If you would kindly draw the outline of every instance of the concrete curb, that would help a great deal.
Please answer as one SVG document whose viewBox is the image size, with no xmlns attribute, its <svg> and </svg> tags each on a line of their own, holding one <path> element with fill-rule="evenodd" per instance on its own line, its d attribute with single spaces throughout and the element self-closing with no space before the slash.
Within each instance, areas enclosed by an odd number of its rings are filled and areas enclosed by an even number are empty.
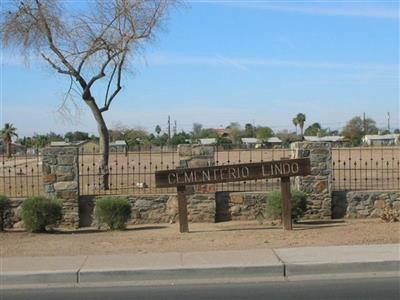
<svg viewBox="0 0 400 300">
<path fill-rule="evenodd" d="M 79 283 L 110 282 L 133 281 L 147 281 L 151 280 L 160 281 L 166 281 L 204 279 L 220 279 L 249 278 L 263 278 L 277 280 L 283 280 L 283 265 L 278 266 L 274 265 L 274 266 L 229 267 L 211 268 L 189 268 L 142 270 L 138 269 L 126 270 L 99 270 L 83 271 L 79 273 Z"/>
<path fill-rule="evenodd" d="M 317 276 L 324 275 L 340 275 L 362 274 L 363 276 L 376 276 L 382 273 L 391 274 L 400 277 L 400 261 L 373 261 L 369 262 L 365 262 L 327 263 L 309 264 L 285 264 L 285 277 L 289 278 L 296 278 Z"/>
<path fill-rule="evenodd" d="M 74 271 L 42 271 L 40 272 L 2 272 L 0 275 L 0 289 L 5 285 L 14 285 L 37 284 L 76 284 L 78 281 L 78 272 Z"/>
<path fill-rule="evenodd" d="M 228 267 L 210 268 L 187 268 L 165 269 L 120 269 L 96 270 L 72 272 L 58 272 L 54 271 L 32 272 L 12 272 L 2 273 L 0 277 L 0 290 L 9 286 L 40 285 L 53 285 L 58 284 L 73 285 L 99 283 L 108 283 L 125 282 L 134 281 L 137 285 L 139 282 L 160 281 L 166 281 L 173 282 L 178 281 L 209 280 L 228 281 L 243 278 L 247 280 L 254 278 L 255 280 L 274 281 L 312 279 L 325 279 L 341 277 L 357 277 L 361 278 L 370 277 L 400 277 L 400 261 L 386 261 L 382 262 L 361 262 L 339 263 L 305 264 L 287 264 L 267 266 Z"/>
</svg>

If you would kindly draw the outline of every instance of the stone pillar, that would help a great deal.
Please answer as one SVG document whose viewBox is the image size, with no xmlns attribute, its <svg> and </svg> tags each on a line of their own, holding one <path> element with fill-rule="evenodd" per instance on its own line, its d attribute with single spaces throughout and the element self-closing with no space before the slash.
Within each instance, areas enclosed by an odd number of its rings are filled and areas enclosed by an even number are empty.
<svg viewBox="0 0 400 300">
<path fill-rule="evenodd" d="M 78 154 L 79 152 L 77 147 L 50 147 L 43 149 L 43 161 L 42 168 L 44 191 L 45 196 L 52 198 L 56 198 L 62 200 L 63 210 L 63 218 L 61 224 L 62 227 L 73 228 L 75 229 L 79 227 L 79 175 Z"/>
<path fill-rule="evenodd" d="M 184 167 L 192 168 L 213 166 L 215 164 L 214 153 L 214 147 L 210 146 L 194 144 L 182 144 L 178 146 L 179 163 L 181 167 L 186 168 Z M 215 187 L 214 183 L 209 185 L 201 185 L 195 186 L 194 191 L 196 193 L 215 193 Z M 187 188 L 190 190 L 190 187 Z"/>
<path fill-rule="evenodd" d="M 291 144 L 292 154 L 292 158 L 302 158 L 309 157 L 311 162 L 311 175 L 303 177 L 297 177 L 295 180 L 295 188 L 309 193 L 309 198 L 307 204 L 307 210 L 304 217 L 306 219 L 330 219 L 332 215 L 332 209 L 331 205 L 332 201 L 332 157 L 331 144 L 326 142 L 296 142 Z"/>
</svg>

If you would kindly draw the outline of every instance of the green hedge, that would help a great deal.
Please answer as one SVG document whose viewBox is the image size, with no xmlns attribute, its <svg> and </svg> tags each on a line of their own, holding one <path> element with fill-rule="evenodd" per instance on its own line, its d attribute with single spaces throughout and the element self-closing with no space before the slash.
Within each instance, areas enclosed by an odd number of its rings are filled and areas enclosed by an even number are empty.
<svg viewBox="0 0 400 300">
<path fill-rule="evenodd" d="M 99 226 L 106 225 L 112 230 L 122 230 L 126 228 L 126 222 L 130 219 L 131 215 L 131 206 L 127 198 L 109 197 L 101 198 L 96 200 L 95 211 L 95 218 L 96 222 Z"/>
<path fill-rule="evenodd" d="M 55 199 L 50 199 L 42 197 L 32 197 L 25 200 L 22 206 L 22 211 L 21 215 L 26 230 L 32 232 L 45 232 L 48 226 L 54 226 L 61 220 L 62 216 L 62 206 L 61 202 Z"/>
<path fill-rule="evenodd" d="M 307 201 L 308 194 L 302 191 L 296 190 L 291 191 L 292 196 L 291 200 L 292 210 L 292 218 L 295 222 L 302 217 L 306 211 Z M 269 218 L 274 219 L 281 219 L 282 215 L 282 197 L 280 191 L 273 191 L 267 195 L 266 214 Z"/>
<path fill-rule="evenodd" d="M 10 208 L 10 201 L 6 196 L 0 195 L 0 231 L 3 231 L 5 226 L 5 221 L 6 215 L 8 212 Z"/>
</svg>

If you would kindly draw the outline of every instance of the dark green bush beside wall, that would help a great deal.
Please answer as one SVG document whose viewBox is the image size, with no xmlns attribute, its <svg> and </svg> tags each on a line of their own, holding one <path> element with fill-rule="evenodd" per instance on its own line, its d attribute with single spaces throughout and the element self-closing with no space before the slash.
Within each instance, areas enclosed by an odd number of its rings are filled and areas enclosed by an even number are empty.
<svg viewBox="0 0 400 300">
<path fill-rule="evenodd" d="M 126 222 L 130 219 L 131 215 L 131 206 L 127 198 L 109 197 L 104 198 L 100 198 L 96 200 L 95 211 L 95 221 L 99 226 L 106 225 L 112 230 L 122 230 L 126 228 Z"/>
<path fill-rule="evenodd" d="M 62 216 L 62 207 L 61 202 L 55 199 L 50 199 L 42 197 L 32 197 L 25 200 L 22 206 L 22 211 L 21 215 L 26 230 L 32 232 L 45 232 L 48 226 L 52 226 L 57 224 L 61 220 Z"/>
<path fill-rule="evenodd" d="M 282 197 L 280 191 L 273 191 L 267 195 L 266 214 L 269 218 L 274 219 L 280 219 L 282 216 Z M 291 194 L 292 194 L 291 202 L 292 206 L 292 220 L 296 221 L 301 218 L 304 214 L 306 210 L 307 200 L 307 193 L 297 190 L 292 190 Z"/>
</svg>

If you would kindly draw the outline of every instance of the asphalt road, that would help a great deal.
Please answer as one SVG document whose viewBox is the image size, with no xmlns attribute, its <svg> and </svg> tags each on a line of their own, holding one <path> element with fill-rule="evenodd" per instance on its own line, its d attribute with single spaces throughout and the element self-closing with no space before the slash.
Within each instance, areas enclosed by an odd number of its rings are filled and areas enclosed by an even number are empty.
<svg viewBox="0 0 400 300">
<path fill-rule="evenodd" d="M 107 299 L 120 300 L 128 300 L 132 299 L 149 300 L 161 299 L 166 300 L 184 300 L 214 299 L 218 300 L 255 299 L 266 299 L 270 300 L 279 299 L 316 299 L 320 300 L 343 299 L 359 300 L 378 299 L 400 299 L 400 278 L 383 278 L 379 279 L 358 279 L 311 281 L 277 282 L 258 283 L 224 284 L 190 285 L 162 286 L 130 287 L 73 288 L 20 290 L 0 290 L 0 300 L 52 300 L 56 299 L 71 300 L 103 300 Z"/>
</svg>

